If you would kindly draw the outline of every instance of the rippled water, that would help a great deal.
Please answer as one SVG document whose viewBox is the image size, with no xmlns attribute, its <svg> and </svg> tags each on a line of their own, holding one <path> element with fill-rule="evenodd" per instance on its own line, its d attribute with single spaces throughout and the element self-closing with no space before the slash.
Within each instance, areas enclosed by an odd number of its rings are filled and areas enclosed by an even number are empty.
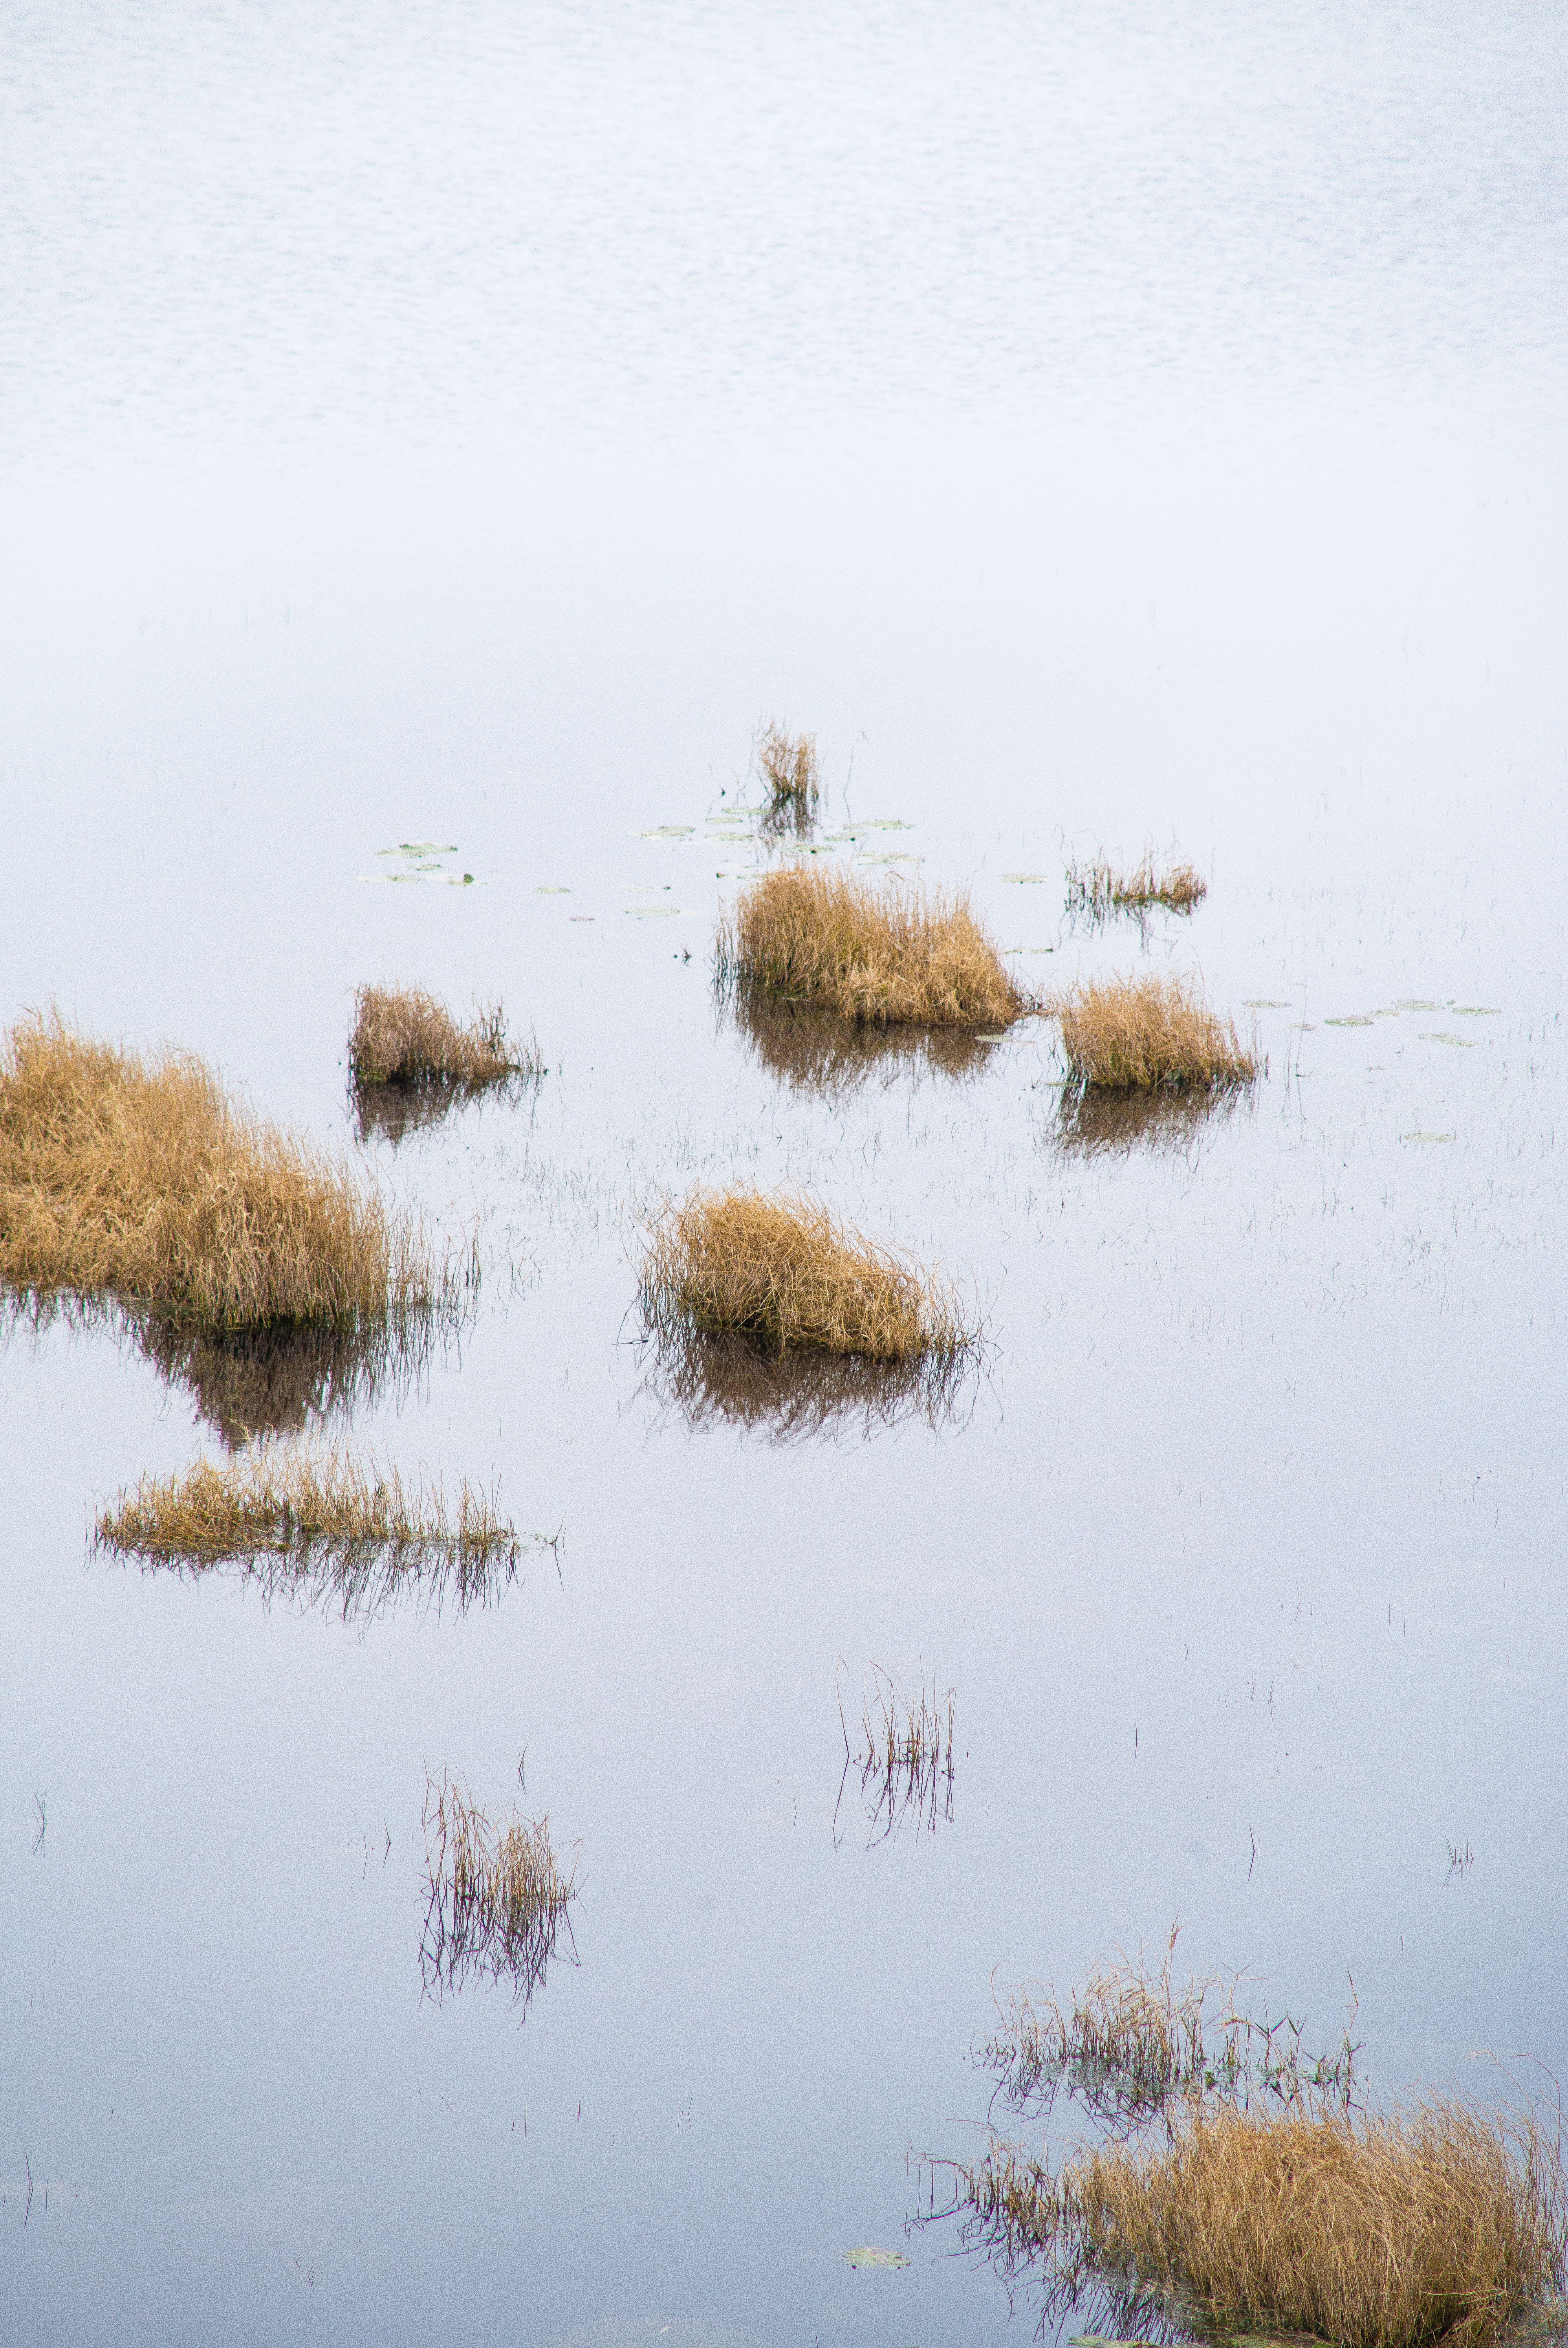
<svg viewBox="0 0 1568 2348">
<path fill-rule="evenodd" d="M 944 2227 L 905 2234 L 933 2159 L 979 2147 L 991 2085 L 969 2057 L 999 1987 L 1166 1940 L 1335 2039 L 1355 1990 L 1369 2079 L 1498 2086 L 1480 2050 L 1568 2065 L 1560 2003 L 1563 1043 L 1563 29 L 1554 9 L 1455 7 L 191 11 L 9 12 L 0 86 L 5 1017 L 50 997 L 98 1031 L 194 1045 L 270 1111 L 364 1157 L 448 1233 L 478 1221 L 481 1302 L 460 1340 L 404 1363 L 265 1362 L 280 1416 L 487 1482 L 521 1525 L 563 1537 L 484 1603 L 392 1601 L 367 1617 L 88 1558 L 91 1509 L 139 1473 L 220 1450 L 236 1367 L 141 1328 L 13 1335 L 0 1358 L 6 1510 L 0 1793 L 0 2333 L 21 2342 L 976 2342 L 1030 2337 L 1032 2318 Z M 715 1002 L 712 928 L 754 850 L 731 821 L 758 717 L 817 728 L 835 855 L 966 882 L 1028 984 L 1143 963 L 1197 970 L 1268 1055 L 1256 1098 L 1205 1117 L 1073 1119 L 1047 1022 L 963 1053 L 851 1059 Z M 928 1411 L 661 1356 L 635 1311 L 636 1217 L 692 1179 L 787 1179 L 973 1280 L 990 1340 L 970 1384 Z M 522 2011 L 493 1986 L 424 1994 L 421 1807 L 443 1765 L 579 1849 L 575 1944 Z M 379 976 L 504 998 L 549 1067 L 535 1096 L 396 1133 L 352 1115 L 343 1064 L 353 988 Z M 954 1689 L 952 1817 L 875 1841 L 839 1726 L 873 1664 Z M 1212 883 L 1194 918 L 1090 931 L 1063 910 L 1070 860 L 1177 843 Z M 385 881 L 403 839 L 450 842 L 472 886 Z"/>
</svg>

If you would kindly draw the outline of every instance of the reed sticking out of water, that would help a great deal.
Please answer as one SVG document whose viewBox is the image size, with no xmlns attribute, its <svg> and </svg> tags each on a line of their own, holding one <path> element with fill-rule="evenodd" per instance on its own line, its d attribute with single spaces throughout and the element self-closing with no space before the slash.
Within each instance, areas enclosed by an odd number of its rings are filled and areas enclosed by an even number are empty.
<svg viewBox="0 0 1568 2348">
<path fill-rule="evenodd" d="M 1173 1929 L 1158 1972 L 1138 1960 L 1098 1964 L 1064 2004 L 1052 1990 L 1024 1984 L 1011 1992 L 998 2032 L 978 2048 L 978 2061 L 997 2073 L 1000 2097 L 1019 2112 L 1048 2113 L 1061 2089 L 1110 2127 L 1135 2127 L 1157 2113 L 1173 2098 L 1192 2092 L 1216 2093 L 1245 2105 L 1256 2095 L 1291 2103 L 1309 2093 L 1336 2096 L 1348 2109 L 1356 2091 L 1355 2047 L 1348 2027 L 1336 2052 L 1315 2056 L 1303 2054 L 1301 2025 L 1292 2020 L 1261 2021 L 1237 2011 L 1235 1982 L 1214 1974 L 1192 1976 L 1180 1990 L 1173 1986 L 1172 1969 L 1179 1930 Z"/>
<path fill-rule="evenodd" d="M 872 1683 L 864 1698 L 860 1749 L 853 1751 L 841 1696 L 839 1706 L 845 1757 L 839 1800 L 851 1768 L 857 1769 L 871 1844 L 885 1840 L 907 1822 L 934 1832 L 940 1817 L 951 1820 L 954 1775 L 954 1690 L 926 1686 L 923 1674 L 913 1695 L 880 1666 L 871 1664 Z"/>
<path fill-rule="evenodd" d="M 891 877 L 879 885 L 852 870 L 790 863 L 763 873 L 743 891 L 733 912 L 720 922 L 715 969 L 722 990 L 746 990 L 826 1008 L 849 1020 L 880 1026 L 894 1023 L 970 1028 L 1000 1026 L 1036 1007 L 1010 978 L 964 892 L 930 891 Z"/>
<path fill-rule="evenodd" d="M 1142 911 L 1156 904 L 1182 913 L 1190 913 L 1207 894 L 1207 882 L 1190 863 L 1184 861 L 1160 867 L 1152 850 L 1146 850 L 1141 863 L 1131 871 L 1123 871 L 1101 858 L 1089 865 L 1071 867 L 1067 875 L 1069 911 L 1084 911 L 1099 918 L 1116 911 Z"/>
<path fill-rule="evenodd" d="M 516 1559 L 520 1544 L 513 1527 L 500 1516 L 495 1500 L 462 1480 L 451 1507 L 443 1488 L 421 1477 L 405 1481 L 396 1468 L 268 1441 L 220 1464 L 200 1460 L 182 1474 L 146 1478 L 97 1513 L 95 1546 L 158 1563 L 210 1564 L 266 1556 L 285 1560 L 296 1574 L 352 1571 L 379 1561 L 400 1576 L 443 1565 L 481 1570 Z"/>
<path fill-rule="evenodd" d="M 216 1329 L 296 1320 L 343 1323 L 432 1301 L 442 1284 L 421 1239 L 392 1218 L 379 1193 L 358 1183 L 323 1153 L 228 1100 L 214 1074 L 197 1056 L 169 1048 L 144 1056 L 87 1039 L 51 1014 L 20 1019 L 0 1045 L 0 1281 L 14 1289 L 43 1293 L 65 1289 L 167 1305 Z"/>
<path fill-rule="evenodd" d="M 957 2206 L 968 2213 L 971 2241 L 985 2245 L 1011 2271 L 1030 2268 L 1046 2278 L 1048 2307 L 1065 2308 L 1093 2284 L 1110 2285 L 1125 2308 L 1162 2301 L 1208 2331 L 1305 2334 L 1351 2348 L 1416 2348 L 1442 2340 L 1452 2348 L 1477 2348 L 1562 2289 L 1566 2230 L 1560 2152 L 1532 2115 L 1517 2118 L 1434 2097 L 1409 2113 L 1358 2114 L 1309 2097 L 1271 2113 L 1189 2097 L 1163 2138 L 1104 2146 L 1070 2157 L 1056 2169 L 998 2138 L 979 2162 L 957 2170 Z"/>
<path fill-rule="evenodd" d="M 550 1842 L 548 1818 L 529 1822 L 515 1812 L 507 1819 L 494 1819 L 474 1799 L 466 1783 L 444 1772 L 427 1778 L 425 1813 L 426 1912 L 421 1945 L 421 1971 L 428 1992 L 438 1995 L 475 1981 L 507 1980 L 524 2003 L 541 1983 L 563 1929 L 570 1941 L 569 1905 L 576 1896 L 574 1873 L 563 1872 Z"/>
<path fill-rule="evenodd" d="M 1090 979 L 1050 999 L 1046 1007 L 1061 1023 L 1062 1046 L 1072 1077 L 1083 1086 L 1119 1091 L 1145 1091 L 1159 1086 L 1219 1086 L 1247 1082 L 1258 1073 L 1255 1055 L 1243 1048 L 1233 1022 L 1212 1012 L 1192 983 L 1152 973 L 1122 979 Z"/>
<path fill-rule="evenodd" d="M 640 1291 L 649 1326 L 665 1337 L 686 1326 L 711 1335 L 733 1332 L 778 1350 L 797 1347 L 888 1363 L 953 1359 L 971 1340 L 955 1288 L 938 1272 L 926 1271 L 897 1251 L 872 1241 L 820 1206 L 800 1198 L 741 1189 L 710 1193 L 700 1189 L 655 1212 L 648 1221 Z"/>
<path fill-rule="evenodd" d="M 420 989 L 365 986 L 357 989 L 349 1049 L 351 1076 L 356 1087 L 442 1088 L 471 1092 L 517 1077 L 543 1073 L 537 1046 L 531 1042 L 518 1051 L 508 1043 L 503 1009 L 499 1003 L 479 1010 L 471 1025 L 461 1027 L 436 998 Z"/>
<path fill-rule="evenodd" d="M 804 734 L 794 736 L 775 720 L 760 728 L 753 741 L 753 766 L 766 794 L 762 814 L 763 829 L 776 835 L 790 829 L 804 839 L 815 822 L 820 798 L 819 767 L 815 736 Z"/>
</svg>

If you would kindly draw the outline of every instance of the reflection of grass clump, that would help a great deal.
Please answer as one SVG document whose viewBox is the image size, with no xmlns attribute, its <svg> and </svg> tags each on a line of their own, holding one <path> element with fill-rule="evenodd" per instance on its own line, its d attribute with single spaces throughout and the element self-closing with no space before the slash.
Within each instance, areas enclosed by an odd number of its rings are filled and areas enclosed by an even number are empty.
<svg viewBox="0 0 1568 2348">
<path fill-rule="evenodd" d="M 907 1025 L 886 1027 L 849 1023 L 835 1014 L 747 990 L 734 1003 L 736 1026 L 765 1069 L 792 1085 L 829 1097 L 848 1093 L 875 1077 L 888 1082 L 927 1070 L 958 1080 L 979 1072 L 987 1064 L 991 1047 L 968 1028 Z"/>
<path fill-rule="evenodd" d="M 1440 2340 L 1457 2348 L 1496 2339 L 1506 2324 L 1563 2286 L 1565 2214 L 1560 2158 L 1532 2116 L 1518 2121 L 1435 2098 L 1409 2114 L 1357 2115 L 1310 2098 L 1275 2112 L 1191 2098 L 1162 2137 L 1082 2152 L 1055 2168 L 998 2139 L 979 2163 L 959 2172 L 959 2195 L 975 2233 L 1013 2267 L 1041 2263 L 1059 2307 L 1107 2283 L 1129 2312 L 1153 2300 L 1193 2311 L 1206 2329 L 1306 2334 L 1350 2348 L 1419 2348 Z"/>
<path fill-rule="evenodd" d="M 665 1329 L 643 1387 L 652 1403 L 677 1410 L 692 1430 L 727 1426 L 778 1445 L 854 1432 L 867 1440 L 879 1431 L 914 1420 L 934 1429 L 962 1416 L 974 1405 L 973 1366 L 958 1353 L 942 1356 L 928 1354 L 909 1361 L 870 1360 L 861 1355 L 778 1350 L 775 1344 L 736 1334 L 711 1334 L 683 1323 Z"/>
<path fill-rule="evenodd" d="M 117 1294 L 174 1307 L 210 1326 L 233 1327 L 286 1320 L 343 1322 L 429 1300 L 436 1282 L 425 1250 L 405 1228 L 394 1223 L 376 1192 L 360 1188 L 321 1153 L 232 1104 L 200 1057 L 170 1049 L 145 1057 L 87 1040 L 53 1015 L 20 1020 L 0 1048 L 0 1278 L 14 1288 Z"/>
<path fill-rule="evenodd" d="M 1064 1150 L 1081 1157 L 1115 1156 L 1143 1148 L 1153 1155 L 1175 1154 L 1191 1149 L 1227 1122 L 1243 1095 L 1238 1086 L 1163 1086 L 1142 1091 L 1104 1090 L 1079 1082 L 1062 1087 L 1049 1128 L 1050 1138 Z"/>
<path fill-rule="evenodd" d="M 477 1980 L 508 1980 L 524 2001 L 539 1986 L 563 1926 L 570 1935 L 569 1907 L 576 1895 L 574 1876 L 563 1872 L 551 1846 L 548 1819 L 496 1821 L 474 1800 L 466 1784 L 444 1773 L 427 1781 L 425 1818 L 427 1907 L 420 1959 L 426 1986 L 438 1993 Z"/>
<path fill-rule="evenodd" d="M 1070 910 L 1083 910 L 1098 916 L 1118 910 L 1141 911 L 1156 904 L 1182 913 L 1190 912 L 1207 895 L 1207 883 L 1189 862 L 1175 863 L 1161 869 L 1151 850 L 1145 851 L 1142 863 L 1130 872 L 1122 871 L 1101 859 L 1091 865 L 1071 867 L 1068 875 L 1068 902 Z"/>
<path fill-rule="evenodd" d="M 1121 1091 L 1146 1090 L 1160 1085 L 1216 1086 L 1247 1081 L 1257 1073 L 1256 1057 L 1243 1048 L 1234 1024 L 1210 1010 L 1194 987 L 1178 978 L 1151 974 L 1122 979 L 1091 979 L 1051 999 L 1047 1008 L 1060 1020 L 1063 1048 L 1072 1076 L 1086 1086 Z"/>
<path fill-rule="evenodd" d="M 517 1055 L 507 1042 L 503 1009 L 498 1004 L 480 1012 L 469 1026 L 460 1026 L 436 998 L 420 989 L 364 986 L 357 990 L 349 1047 L 351 1074 L 355 1086 L 449 1087 L 474 1090 L 517 1076 L 540 1073 L 538 1055 L 531 1045 Z"/>
<path fill-rule="evenodd" d="M 747 1334 L 776 1348 L 801 1347 L 892 1363 L 956 1356 L 968 1339 L 951 1286 L 807 1200 L 736 1189 L 714 1194 L 694 1190 L 682 1204 L 670 1204 L 651 1220 L 641 1272 L 641 1299 L 651 1326 L 671 1334 L 685 1323 L 703 1333 Z"/>
<path fill-rule="evenodd" d="M 890 879 L 881 887 L 853 871 L 819 865 L 787 865 L 762 874 L 746 889 L 718 934 L 717 966 L 721 984 L 818 1005 L 856 1022 L 973 1027 L 1004 1025 L 1033 1006 L 1008 975 L 994 944 L 971 911 L 966 894 L 933 892 Z"/>
<path fill-rule="evenodd" d="M 266 1554 L 285 1559 L 302 1570 L 382 1557 L 404 1571 L 455 1560 L 478 1564 L 516 1556 L 518 1545 L 512 1525 L 501 1519 L 493 1501 L 463 1480 L 451 1510 L 441 1487 L 404 1480 L 398 1469 L 269 1442 L 220 1465 L 200 1460 L 182 1474 L 148 1478 L 98 1513 L 95 1535 L 99 1547 L 159 1562 L 207 1563 Z"/>
<path fill-rule="evenodd" d="M 767 795 L 761 815 L 764 829 L 776 834 L 791 829 L 801 838 L 809 833 L 816 817 L 820 796 L 819 768 L 815 736 L 793 736 L 776 721 L 772 721 L 756 735 L 753 748 L 754 767 Z"/>
</svg>

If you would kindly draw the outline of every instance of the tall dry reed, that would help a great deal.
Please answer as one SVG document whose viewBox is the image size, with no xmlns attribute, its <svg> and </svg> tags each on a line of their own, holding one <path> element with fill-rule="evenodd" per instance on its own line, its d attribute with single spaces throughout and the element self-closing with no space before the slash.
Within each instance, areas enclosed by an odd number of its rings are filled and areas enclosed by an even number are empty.
<svg viewBox="0 0 1568 2348">
<path fill-rule="evenodd" d="M 956 1289 L 938 1273 L 926 1271 L 900 1252 L 870 1240 L 825 1209 L 804 1199 L 737 1189 L 720 1192 L 698 1190 L 656 1212 L 647 1223 L 641 1283 L 643 1309 L 651 1326 L 663 1334 L 686 1324 L 706 1334 L 737 1333 L 777 1348 L 804 1347 L 892 1363 L 954 1356 L 968 1340 Z"/>
<path fill-rule="evenodd" d="M 226 1098 L 215 1074 L 196 1056 L 170 1048 L 143 1056 L 88 1040 L 52 1014 L 20 1019 L 0 1045 L 0 1280 L 15 1290 L 111 1294 L 168 1305 L 215 1328 L 290 1320 L 346 1322 L 433 1300 L 441 1283 L 421 1239 L 391 1216 L 382 1198 L 312 1145 L 279 1130 Z"/>
<path fill-rule="evenodd" d="M 518 1076 L 543 1073 L 537 1047 L 531 1043 L 518 1050 L 508 1042 L 503 1008 L 498 1003 L 479 1010 L 468 1026 L 459 1025 L 437 999 L 418 988 L 365 986 L 357 989 L 349 1045 L 350 1073 L 356 1087 L 448 1087 L 470 1092 Z"/>
<path fill-rule="evenodd" d="M 1178 977 L 1151 973 L 1119 979 L 1089 979 L 1050 998 L 1045 1007 L 1060 1020 L 1063 1052 L 1074 1080 L 1089 1087 L 1143 1092 L 1162 1085 L 1212 1086 L 1244 1083 L 1257 1074 L 1257 1056 L 1242 1045 L 1233 1020 L 1224 1019 L 1208 1007 L 1195 985 Z"/>
<path fill-rule="evenodd" d="M 720 984 L 818 1005 L 850 1020 L 877 1025 L 909 1022 L 934 1026 L 999 1027 L 1035 1006 L 1009 977 L 965 892 L 931 891 L 891 878 L 879 884 L 849 869 L 787 863 L 757 876 L 720 926 L 715 963 Z"/>
<path fill-rule="evenodd" d="M 753 742 L 753 766 L 766 794 L 762 812 L 763 827 L 775 835 L 790 829 L 801 838 L 809 833 L 815 820 L 820 798 L 820 778 L 815 737 L 808 734 L 792 735 L 785 725 L 772 721 L 759 729 Z"/>
<path fill-rule="evenodd" d="M 1122 910 L 1139 911 L 1156 904 L 1189 914 L 1207 894 L 1207 882 L 1193 865 L 1184 861 L 1160 865 L 1152 849 L 1146 850 L 1140 864 L 1129 871 L 1117 868 L 1101 857 L 1091 865 L 1071 867 L 1068 875 L 1069 910 L 1080 908 L 1098 916 Z"/>
</svg>

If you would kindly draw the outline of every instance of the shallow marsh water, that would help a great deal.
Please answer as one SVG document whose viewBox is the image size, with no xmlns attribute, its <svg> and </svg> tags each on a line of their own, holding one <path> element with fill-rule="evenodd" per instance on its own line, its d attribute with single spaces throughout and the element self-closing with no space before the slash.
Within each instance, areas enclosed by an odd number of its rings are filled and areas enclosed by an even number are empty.
<svg viewBox="0 0 1568 2348">
<path fill-rule="evenodd" d="M 87 1557 L 95 1501 L 224 1440 L 215 1366 L 59 1326 L 0 1354 L 5 1695 L 0 1724 L 0 2332 L 19 2341 L 958 2342 L 1029 2337 L 1030 2316 L 940 2228 L 907 2236 L 921 2159 L 979 2147 L 994 1978 L 1073 1981 L 1118 1945 L 1238 1967 L 1327 2044 L 1355 1989 L 1371 2079 L 1507 2088 L 1480 2049 L 1568 2068 L 1562 2018 L 1563 949 L 1563 29 L 1552 10 L 1231 11 L 350 13 L 274 25 L 170 8 L 9 25 L 7 214 L 4 1001 L 206 1051 L 265 1109 L 364 1158 L 444 1235 L 477 1231 L 481 1289 L 462 1336 L 378 1383 L 341 1365 L 325 1433 L 500 1487 L 518 1525 L 564 1537 L 484 1605 L 388 1603 L 368 1620 Z M 833 1058 L 714 1001 L 712 922 L 756 851 L 733 815 L 753 726 L 775 712 L 820 734 L 828 850 L 967 884 L 1030 985 L 1148 961 L 1196 971 L 1268 1056 L 1255 1097 L 1204 1116 L 1073 1117 L 1046 1022 L 964 1052 Z M 692 1179 L 787 1180 L 973 1280 L 989 1342 L 950 1413 L 807 1406 L 792 1431 L 643 1344 L 634 1303 L 637 1212 Z M 499 1987 L 421 1997 L 422 1801 L 443 1766 L 579 1849 L 575 1946 L 520 2013 Z M 354 986 L 385 977 L 505 1001 L 548 1064 L 538 1088 L 399 1130 L 354 1117 L 343 1065 Z M 956 1691 L 952 1816 L 866 1846 L 839 1727 L 873 1664 Z M 1086 928 L 1063 913 L 1068 862 L 1175 842 L 1211 881 L 1195 916 Z"/>
</svg>

